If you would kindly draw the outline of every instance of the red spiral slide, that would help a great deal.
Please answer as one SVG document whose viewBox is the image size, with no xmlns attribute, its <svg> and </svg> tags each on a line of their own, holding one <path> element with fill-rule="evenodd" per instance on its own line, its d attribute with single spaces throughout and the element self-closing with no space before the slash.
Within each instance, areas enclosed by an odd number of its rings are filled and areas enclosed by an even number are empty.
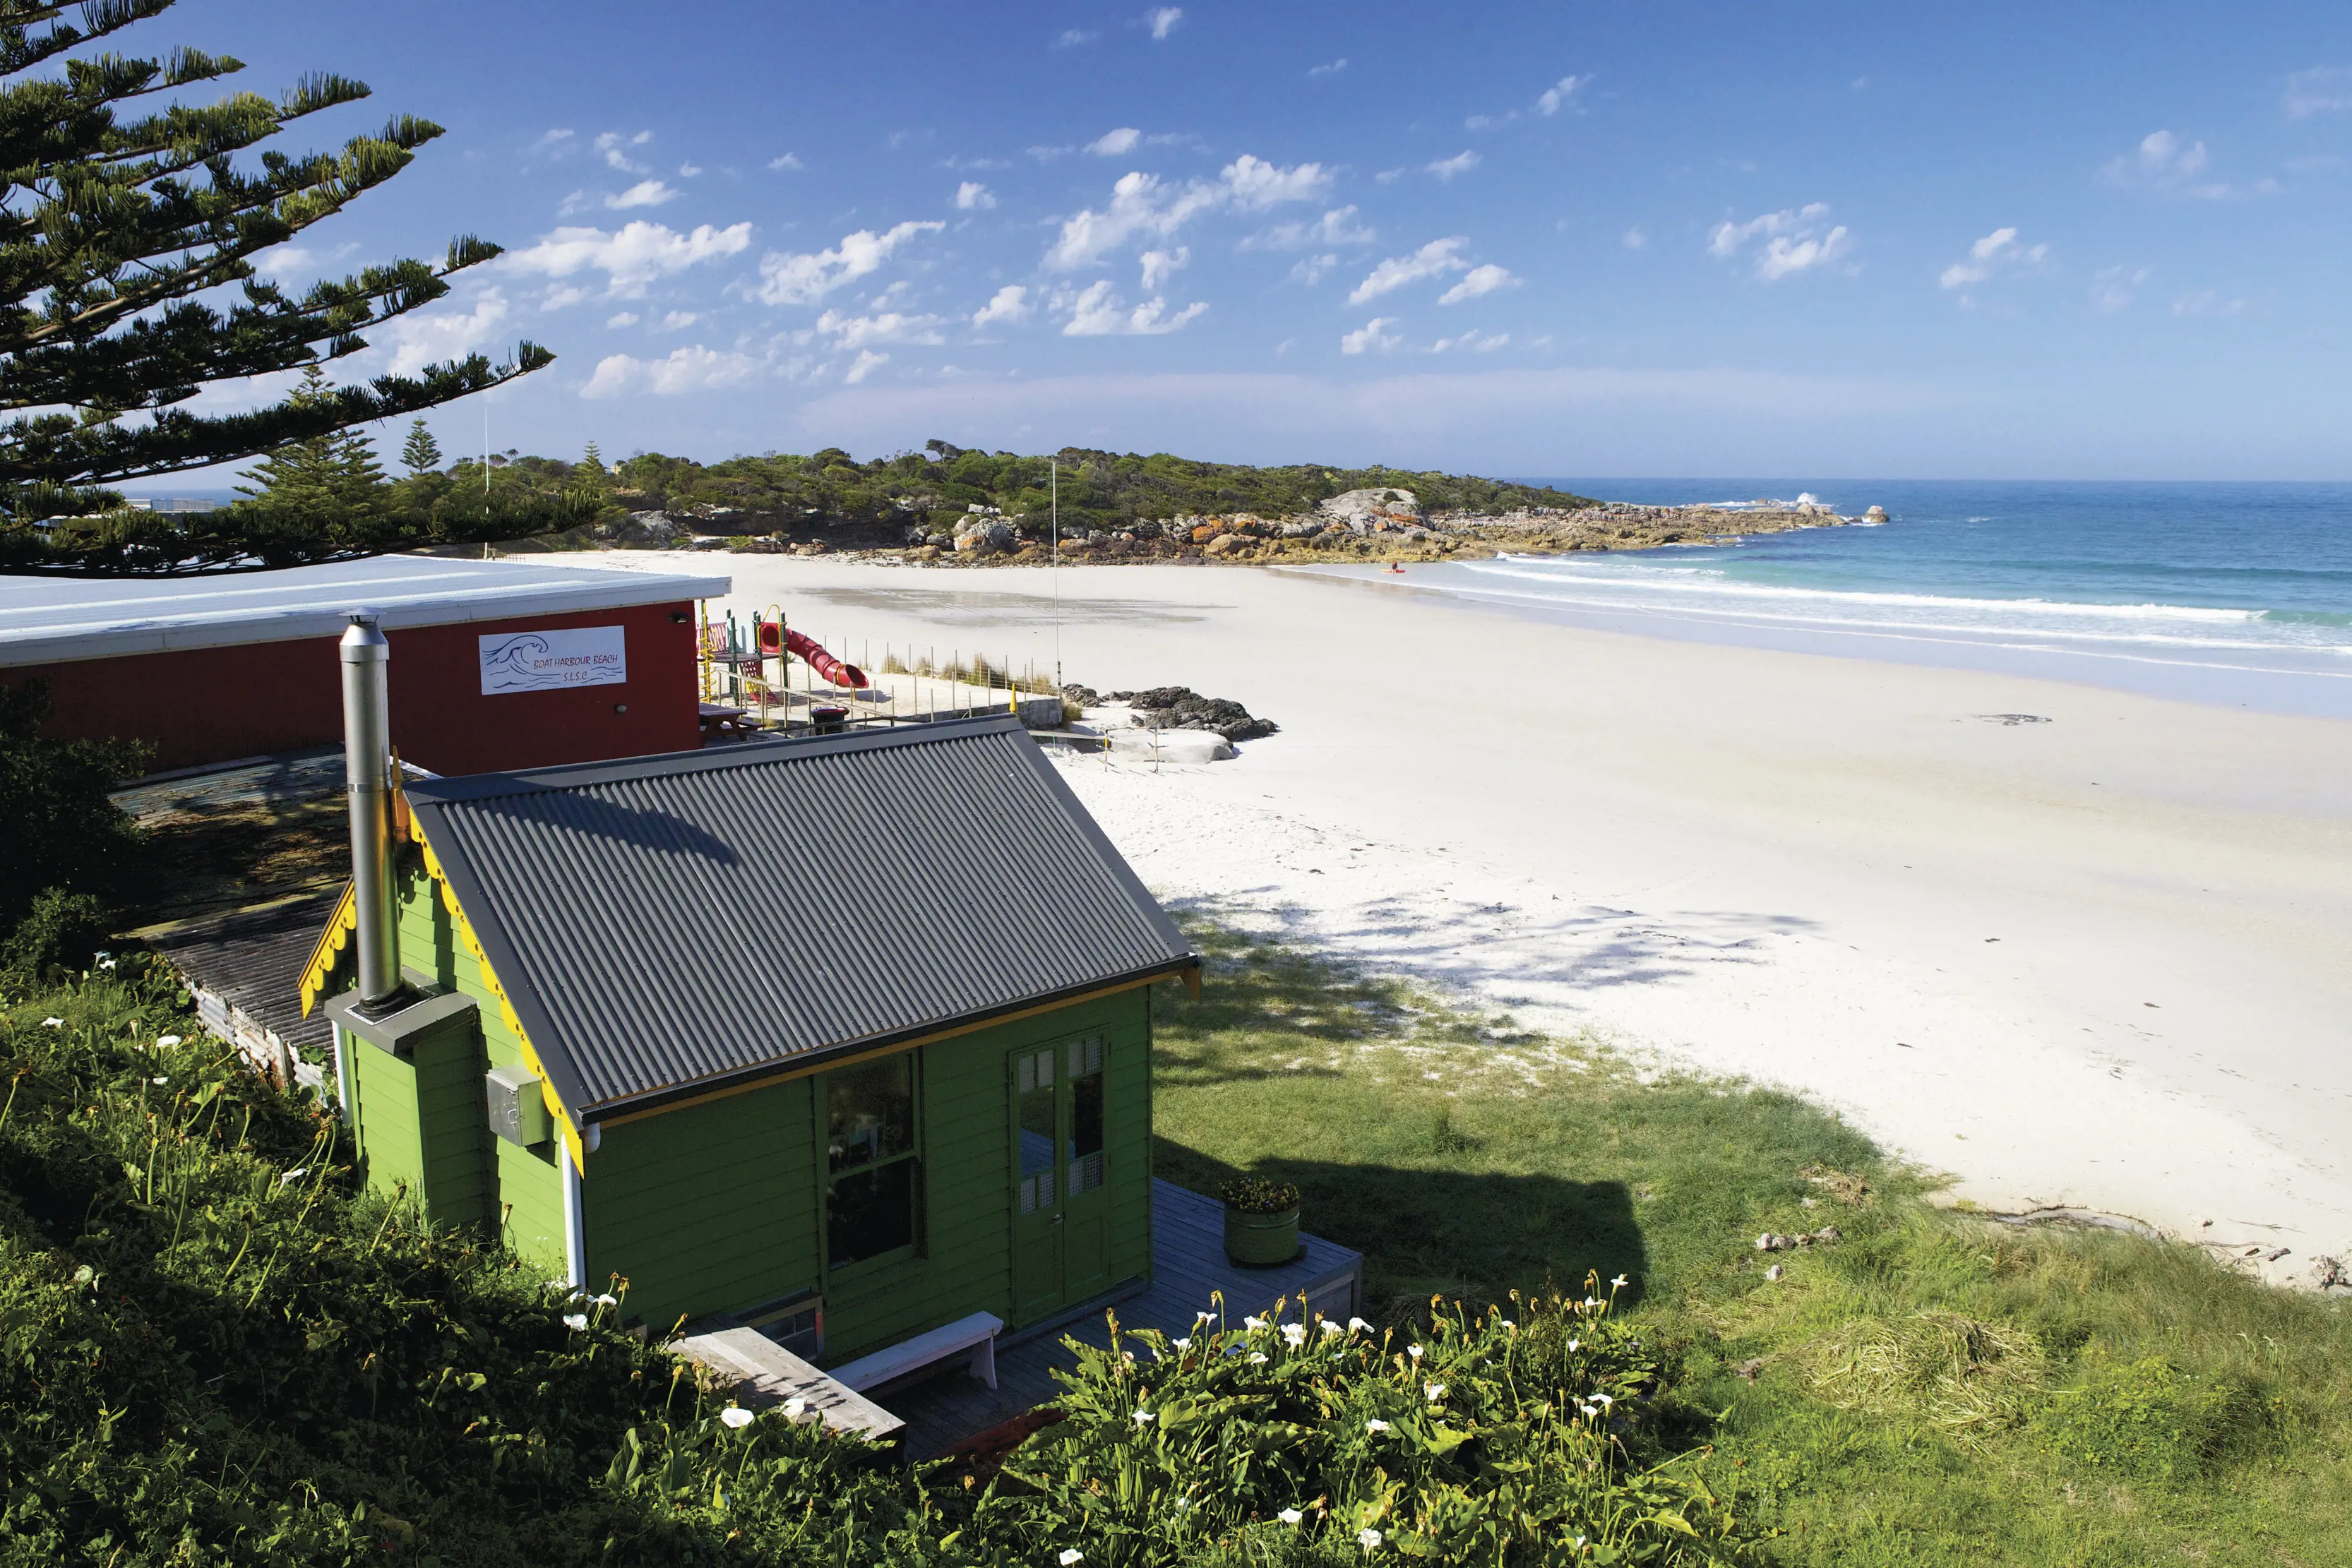
<svg viewBox="0 0 2352 1568">
<path fill-rule="evenodd" d="M 868 685 L 866 674 L 860 668 L 839 660 L 803 633 L 782 626 L 778 622 L 757 622 L 758 646 L 762 656 L 772 657 L 785 653 L 800 658 L 817 674 L 837 687 L 863 689 Z"/>
</svg>

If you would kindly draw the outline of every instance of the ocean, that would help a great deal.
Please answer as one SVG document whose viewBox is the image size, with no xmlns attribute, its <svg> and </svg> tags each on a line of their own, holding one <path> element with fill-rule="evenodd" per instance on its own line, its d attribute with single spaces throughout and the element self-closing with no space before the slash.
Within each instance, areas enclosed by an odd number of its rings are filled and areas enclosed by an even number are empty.
<svg viewBox="0 0 2352 1568">
<path fill-rule="evenodd" d="M 1807 493 L 1849 517 L 1882 505 L 1887 523 L 1759 536 L 1733 545 L 1450 563 L 1411 569 L 1410 586 L 1551 619 L 1649 634 L 2070 679 L 2204 702 L 2352 718 L 2352 483 L 2102 483 L 1547 478 L 1535 481 L 1613 500 L 1670 504 L 1795 500 Z"/>
</svg>

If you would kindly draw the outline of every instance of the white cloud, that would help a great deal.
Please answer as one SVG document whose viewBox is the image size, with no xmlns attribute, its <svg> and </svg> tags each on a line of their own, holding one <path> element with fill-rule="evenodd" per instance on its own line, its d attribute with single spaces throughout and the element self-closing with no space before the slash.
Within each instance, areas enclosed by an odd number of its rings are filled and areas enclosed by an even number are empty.
<svg viewBox="0 0 2352 1568">
<path fill-rule="evenodd" d="M 959 210 L 968 211 L 990 209 L 997 206 L 997 199 L 983 183 L 977 182 L 963 182 L 959 184 L 954 199 L 954 206 Z"/>
<path fill-rule="evenodd" d="M 2288 77 L 2284 108 L 2291 117 L 2300 119 L 2321 113 L 2352 110 L 2352 67 L 2320 67 L 2294 72 Z"/>
<path fill-rule="evenodd" d="M 698 263 L 739 253 L 748 247 L 751 228 L 748 221 L 719 229 L 705 224 L 684 235 L 659 224 L 636 219 L 610 235 L 593 227 L 560 227 L 525 249 L 507 253 L 496 265 L 504 269 L 564 278 L 584 271 L 601 271 L 608 277 L 608 292 L 616 296 L 635 296 L 656 278 L 678 273 Z"/>
<path fill-rule="evenodd" d="M 604 205 L 608 209 L 622 210 L 663 204 L 677 196 L 681 193 L 665 184 L 660 179 L 647 179 L 617 194 L 608 194 L 604 199 Z"/>
<path fill-rule="evenodd" d="M 640 319 L 635 312 L 625 310 L 614 314 L 607 319 L 605 325 L 608 329 L 622 329 L 637 324 Z"/>
<path fill-rule="evenodd" d="M 641 392 L 664 396 L 735 386 L 758 378 L 761 363 L 747 355 L 697 346 L 678 348 L 664 358 L 647 361 L 624 354 L 610 355 L 600 361 L 581 395 L 585 398 L 604 399 Z"/>
<path fill-rule="evenodd" d="M 509 305 L 499 289 L 485 289 L 468 311 L 401 315 L 386 325 L 392 353 L 388 369 L 394 375 L 412 375 L 432 364 L 467 356 L 486 342 L 500 327 L 509 313 Z"/>
<path fill-rule="evenodd" d="M 1756 257 L 1755 271 L 1760 278 L 1770 281 L 1838 261 L 1852 250 L 1851 234 L 1843 225 L 1824 229 L 1821 222 L 1830 210 L 1826 204 L 1815 203 L 1795 209 L 1784 209 L 1739 223 L 1725 221 L 1710 231 L 1708 247 L 1712 254 L 1727 259 L 1738 255 L 1748 240 L 1761 236 L 1768 242 Z"/>
<path fill-rule="evenodd" d="M 633 161 L 625 149 L 644 145 L 651 140 L 652 132 L 645 131 L 629 139 L 614 132 L 602 133 L 594 139 L 593 146 L 604 157 L 606 163 L 616 171 L 633 173 L 644 173 L 648 172 L 645 166 Z"/>
<path fill-rule="evenodd" d="M 1293 280 L 1309 286 L 1315 285 L 1329 271 L 1338 266 L 1339 258 L 1336 254 L 1328 253 L 1303 258 L 1294 265 L 1288 276 Z"/>
<path fill-rule="evenodd" d="M 567 308 L 588 298 L 588 290 L 579 287 L 564 285 L 551 285 L 540 299 L 540 308 L 543 311 L 552 311 Z"/>
<path fill-rule="evenodd" d="M 1154 40 L 1165 40 L 1182 19 L 1184 14 L 1181 7 L 1165 6 L 1155 8 L 1148 12 L 1145 18 Z"/>
<path fill-rule="evenodd" d="M 1066 221 L 1045 259 L 1047 268 L 1065 271 L 1093 265 L 1139 237 L 1170 238 L 1181 225 L 1201 214 L 1223 208 L 1255 210 L 1318 195 L 1330 184 L 1331 173 L 1313 162 L 1286 169 L 1245 154 L 1223 169 L 1215 182 L 1195 179 L 1176 186 L 1141 171 L 1126 173 L 1115 183 L 1109 204 L 1103 210 L 1086 209 Z"/>
<path fill-rule="evenodd" d="M 1638 251 L 1646 247 L 1647 237 L 1643 230 L 1638 225 L 1628 228 L 1621 237 L 1621 243 L 1626 249 Z"/>
<path fill-rule="evenodd" d="M 1051 308 L 1069 312 L 1063 332 L 1066 336 L 1162 335 L 1178 330 L 1208 308 L 1205 302 L 1193 302 L 1170 316 L 1164 298 L 1155 296 L 1129 310 L 1113 291 L 1108 280 L 1098 280 L 1076 294 L 1057 292 Z"/>
<path fill-rule="evenodd" d="M 1938 277 L 1938 286 L 1946 289 L 1960 289 L 1985 283 L 2004 271 L 2038 269 L 2047 259 L 2050 246 L 2042 242 L 2028 247 L 2020 245 L 2015 226 L 2002 226 L 1972 243 L 1969 256 L 1948 267 Z"/>
<path fill-rule="evenodd" d="M 680 177 L 695 178 L 704 172 L 702 167 L 688 161 L 681 162 L 677 172 Z"/>
<path fill-rule="evenodd" d="M 570 150 L 570 144 L 576 139 L 574 131 L 568 128 L 550 129 L 534 141 L 529 151 L 534 155 Z"/>
<path fill-rule="evenodd" d="M 756 290 L 759 298 L 770 304 L 812 304 L 835 289 L 877 270 L 900 245 L 921 233 L 940 231 L 945 225 L 935 220 L 904 222 L 879 235 L 866 229 L 844 236 L 837 246 L 814 253 L 770 252 L 758 263 L 761 280 Z"/>
<path fill-rule="evenodd" d="M 313 252 L 299 244 L 285 243 L 257 253 L 251 257 L 252 264 L 257 271 L 270 277 L 281 279 L 308 273 L 315 269 L 317 259 Z"/>
<path fill-rule="evenodd" d="M 1159 293 L 1175 272 L 1189 264 L 1189 248 L 1181 246 L 1171 250 L 1154 250 L 1144 252 L 1140 257 L 1141 273 L 1140 287 L 1145 292 Z"/>
<path fill-rule="evenodd" d="M 2228 298 L 2210 289 L 2179 296 L 2170 305 L 2171 313 L 2177 317 L 2232 317 L 2244 313 L 2249 304 L 2243 298 Z"/>
<path fill-rule="evenodd" d="M 2119 313 L 2134 302 L 2134 290 L 2149 277 L 2150 270 L 2146 267 L 2132 268 L 2120 266 L 2101 268 L 2095 274 L 2090 298 L 2091 308 L 2096 313 L 2105 315 Z"/>
<path fill-rule="evenodd" d="M 1312 200 L 1321 196 L 1331 183 L 1332 174 L 1319 164 L 1307 162 L 1287 169 L 1244 153 L 1221 172 L 1220 178 L 1236 205 L 1245 210 L 1261 210 L 1287 202 Z"/>
<path fill-rule="evenodd" d="M 672 330 L 681 329 L 694 324 L 701 319 L 700 313 L 679 310 L 671 310 L 666 314 L 661 324 L 664 329 Z"/>
<path fill-rule="evenodd" d="M 1485 264 L 1473 268 L 1450 288 L 1440 296 L 1437 302 L 1441 305 L 1448 305 L 1476 298 L 1503 288 L 1518 287 L 1522 281 L 1499 265 Z"/>
<path fill-rule="evenodd" d="M 1079 47 L 1095 41 L 1099 36 L 1099 32 L 1073 28 L 1065 30 L 1053 42 L 1052 47 L 1055 48 L 1068 48 Z"/>
<path fill-rule="evenodd" d="M 1387 258 L 1380 262 L 1349 297 L 1349 304 L 1361 304 L 1415 281 L 1470 269 L 1458 253 L 1468 242 L 1466 236 L 1454 236 L 1429 242 L 1410 256 Z"/>
<path fill-rule="evenodd" d="M 1449 182 L 1457 175 L 1477 167 L 1482 161 L 1480 155 L 1474 150 L 1466 150 L 1454 157 L 1433 162 L 1425 165 L 1424 171 L 1441 180 Z"/>
<path fill-rule="evenodd" d="M 1134 127 L 1120 127 L 1108 131 L 1085 146 L 1085 152 L 1098 156 L 1121 156 L 1132 151 L 1142 138 L 1139 129 Z"/>
<path fill-rule="evenodd" d="M 1536 101 L 1535 107 L 1538 113 L 1547 117 L 1555 116 L 1562 107 L 1571 104 L 1579 92 L 1591 82 L 1591 78 L 1570 75 L 1562 78 L 1553 86 L 1543 92 Z"/>
<path fill-rule="evenodd" d="M 2227 183 L 2197 183 L 2211 161 L 2204 141 L 2187 142 L 2168 130 L 2160 129 L 2144 137 L 2134 153 L 2118 156 L 2105 165 L 2102 172 L 2110 183 L 2128 188 L 2140 188 L 2210 199 L 2232 194 Z"/>
<path fill-rule="evenodd" d="M 772 171 L 801 171 L 806 166 L 794 152 L 787 152 L 769 161 L 767 167 Z"/>
<path fill-rule="evenodd" d="M 1000 287 L 986 304 L 971 318 L 974 328 L 985 328 L 995 323 L 1019 324 L 1027 320 L 1034 313 L 1034 308 L 1028 301 L 1028 290 L 1022 285 L 1006 285 Z"/>
<path fill-rule="evenodd" d="M 1484 353 L 1494 351 L 1508 345 L 1511 337 L 1507 333 L 1482 335 L 1474 329 L 1454 338 L 1438 340 L 1431 345 L 1431 352 L 1464 351 Z"/>
<path fill-rule="evenodd" d="M 861 351 L 844 376 L 845 384 L 855 385 L 864 382 L 874 371 L 888 361 L 890 357 L 887 353 L 877 352 L 869 350 Z"/>
<path fill-rule="evenodd" d="M 1359 209 L 1352 204 L 1328 211 L 1316 222 L 1276 225 L 1264 233 L 1243 241 L 1242 249 L 1297 249 L 1313 246 L 1349 246 L 1371 243 L 1377 236 L 1373 230 L 1356 222 Z"/>
<path fill-rule="evenodd" d="M 938 330 L 946 319 L 931 315 L 908 315 L 890 310 L 864 316 L 848 316 L 828 309 L 815 322 L 816 331 L 836 339 L 837 347 L 862 349 L 876 343 L 897 342 L 936 345 L 945 341 Z"/>
<path fill-rule="evenodd" d="M 1349 64 L 1347 57 L 1342 57 L 1330 63 L 1311 68 L 1307 74 L 1311 78 L 1325 77 L 1338 74 L 1345 70 Z"/>
<path fill-rule="evenodd" d="M 1344 334 L 1340 340 L 1341 353 L 1352 356 L 1370 351 L 1387 352 L 1402 341 L 1401 337 L 1386 330 L 1397 324 L 1398 318 L 1374 318 L 1361 329 Z"/>
</svg>

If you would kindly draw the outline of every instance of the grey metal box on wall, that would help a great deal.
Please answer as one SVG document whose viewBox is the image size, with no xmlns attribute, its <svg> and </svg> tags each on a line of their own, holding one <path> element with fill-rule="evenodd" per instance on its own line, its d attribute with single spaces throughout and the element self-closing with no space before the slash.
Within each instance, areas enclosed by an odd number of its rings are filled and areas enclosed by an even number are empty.
<svg viewBox="0 0 2352 1568">
<path fill-rule="evenodd" d="M 518 1064 L 490 1069 L 485 1078 L 488 1123 L 499 1137 L 526 1148 L 549 1142 L 553 1135 L 551 1120 L 541 1089 L 541 1080 Z"/>
</svg>

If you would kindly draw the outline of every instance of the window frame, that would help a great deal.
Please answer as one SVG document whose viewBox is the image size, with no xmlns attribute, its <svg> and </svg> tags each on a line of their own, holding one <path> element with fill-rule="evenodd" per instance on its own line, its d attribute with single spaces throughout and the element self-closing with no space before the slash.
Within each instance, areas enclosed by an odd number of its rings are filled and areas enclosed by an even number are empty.
<svg viewBox="0 0 2352 1568">
<path fill-rule="evenodd" d="M 822 1276 L 828 1280 L 855 1275 L 927 1256 L 927 1185 L 924 1170 L 927 1128 L 924 1103 L 923 1050 L 916 1048 L 862 1061 L 845 1063 L 817 1075 L 813 1101 L 815 1175 L 819 1183 L 817 1241 Z M 908 1148 L 896 1154 L 835 1171 L 831 1164 L 831 1107 L 836 1078 L 895 1057 L 907 1060 L 911 1110 Z M 833 1262 L 832 1225 L 835 1189 L 842 1181 L 866 1176 L 894 1165 L 910 1164 L 908 1242 L 845 1263 Z"/>
</svg>

